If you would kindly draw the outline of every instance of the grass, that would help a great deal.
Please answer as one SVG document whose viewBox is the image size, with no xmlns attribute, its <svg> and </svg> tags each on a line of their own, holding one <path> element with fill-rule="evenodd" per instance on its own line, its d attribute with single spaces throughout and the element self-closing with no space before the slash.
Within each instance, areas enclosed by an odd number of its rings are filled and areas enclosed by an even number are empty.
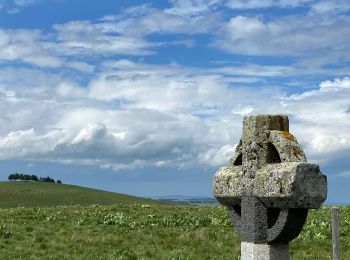
<svg viewBox="0 0 350 260">
<path fill-rule="evenodd" d="M 136 204 L 121 204 L 112 206 L 91 205 L 87 206 L 64 206 L 48 207 L 0 209 L 0 251 L 1 259 L 239 259 L 240 249 L 240 241 L 227 216 L 226 209 L 220 206 L 187 206 Z M 291 251 L 292 259 L 331 259 L 332 246 L 331 242 L 330 207 L 324 207 L 318 211 L 312 210 L 309 215 L 307 224 L 299 237 L 291 243 Z M 341 207 L 342 220 L 341 233 L 343 259 L 349 259 L 350 251 L 350 207 Z"/>
<path fill-rule="evenodd" d="M 117 194 L 119 204 L 109 205 L 67 205 L 39 207 L 35 206 L 30 207 L 0 208 L 0 253 L 1 259 L 167 259 L 239 259 L 240 251 L 240 240 L 229 219 L 225 208 L 220 206 L 182 206 L 161 204 L 148 200 L 140 200 L 139 198 L 126 196 L 128 200 L 122 203 L 121 196 Z M 331 230 L 331 216 L 330 207 L 323 207 L 319 210 L 311 210 L 306 224 L 300 236 L 291 243 L 291 253 L 292 259 L 332 259 Z M 341 225 L 342 259 L 350 259 L 350 207 L 341 207 Z M 46 186 L 51 190 L 56 186 Z M 6 193 L 2 190 L 2 197 Z"/>
<path fill-rule="evenodd" d="M 232 229 L 223 208 L 201 207 L 188 207 L 164 205 L 153 206 L 146 204 L 130 204 L 128 205 L 104 206 L 95 205 L 87 206 L 62 206 L 47 208 L 26 208 L 4 209 L 0 210 L 0 216 L 2 229 L 0 237 L 0 245 L 1 259 L 229 259 L 232 254 L 239 255 L 239 239 Z"/>
<path fill-rule="evenodd" d="M 152 200 L 116 193 L 94 189 L 71 185 L 39 182 L 0 182 L 0 208 L 9 208 L 21 206 L 26 207 L 37 207 L 59 205 L 89 205 L 94 204 L 109 205 L 113 205 L 121 203 L 125 204 L 132 203 L 146 203 L 153 204 L 158 202 Z"/>
</svg>

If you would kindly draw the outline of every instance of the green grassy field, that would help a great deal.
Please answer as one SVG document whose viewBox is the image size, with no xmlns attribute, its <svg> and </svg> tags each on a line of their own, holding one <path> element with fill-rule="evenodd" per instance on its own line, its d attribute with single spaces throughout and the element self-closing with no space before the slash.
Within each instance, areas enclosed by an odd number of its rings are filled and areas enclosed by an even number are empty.
<svg viewBox="0 0 350 260">
<path fill-rule="evenodd" d="M 109 205 L 133 203 L 156 203 L 156 201 L 127 195 L 99 190 L 77 186 L 71 185 L 50 183 L 38 182 L 0 182 L 0 208 L 8 208 L 20 206 L 26 207 L 30 207 L 62 205 L 90 205 L 92 204 Z"/>
<path fill-rule="evenodd" d="M 229 219 L 225 208 L 220 206 L 181 206 L 142 202 L 137 197 L 133 204 L 131 199 L 128 202 L 114 205 L 96 205 L 80 206 L 28 207 L 6 208 L 0 209 L 0 259 L 6 259 L 239 259 L 240 247 L 240 240 Z M 307 223 L 299 237 L 291 243 L 291 249 L 292 259 L 332 259 L 330 207 L 324 207 L 319 210 L 311 210 L 308 219 Z M 343 259 L 350 259 L 350 207 L 341 207 L 341 228 L 342 250 Z"/>
</svg>

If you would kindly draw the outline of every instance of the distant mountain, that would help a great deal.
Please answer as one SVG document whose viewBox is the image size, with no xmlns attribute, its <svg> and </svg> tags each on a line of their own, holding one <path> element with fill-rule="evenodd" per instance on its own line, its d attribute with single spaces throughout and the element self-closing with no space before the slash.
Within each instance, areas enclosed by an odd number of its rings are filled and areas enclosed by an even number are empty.
<svg viewBox="0 0 350 260">
<path fill-rule="evenodd" d="M 196 196 L 176 195 L 168 195 L 166 196 L 162 196 L 152 197 L 152 198 L 162 202 L 184 205 L 219 205 L 218 201 L 214 197 Z"/>
</svg>

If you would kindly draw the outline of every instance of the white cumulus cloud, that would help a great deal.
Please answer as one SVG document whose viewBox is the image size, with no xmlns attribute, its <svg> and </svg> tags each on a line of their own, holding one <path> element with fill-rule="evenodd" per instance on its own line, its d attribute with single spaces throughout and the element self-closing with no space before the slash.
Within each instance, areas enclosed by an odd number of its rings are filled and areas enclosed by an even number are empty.
<svg viewBox="0 0 350 260">
<path fill-rule="evenodd" d="M 291 132 L 296 136 L 303 146 L 309 159 L 319 162 L 328 162 L 335 158 L 340 158 L 345 152 L 350 150 L 350 135 L 348 130 L 350 126 L 350 90 L 347 86 L 348 77 L 321 82 L 320 88 L 292 95 L 288 95 L 273 88 L 258 89 L 241 87 L 239 83 L 229 82 L 225 73 L 215 70 L 188 68 L 172 65 L 155 65 L 122 60 L 114 62 L 110 61 L 104 64 L 105 70 L 96 75 L 85 88 L 69 80 L 46 76 L 45 87 L 40 85 L 40 76 L 34 76 L 35 85 L 24 88 L 8 85 L 11 80 L 3 81 L 0 93 L 0 107 L 4 112 L 0 117 L 1 128 L 0 135 L 0 159 L 21 158 L 84 165 L 93 165 L 116 170 L 149 166 L 160 167 L 164 166 L 185 167 L 223 165 L 233 153 L 234 146 L 240 139 L 243 115 L 265 113 L 283 113 L 289 115 L 291 124 Z M 329 91 L 323 91 L 326 85 Z"/>
<path fill-rule="evenodd" d="M 291 8 L 295 7 L 304 6 L 308 4 L 309 3 L 313 2 L 313 0 L 230 0 L 226 3 L 230 8 L 235 9 L 249 9 L 270 8 L 275 7 L 282 8 Z"/>
<path fill-rule="evenodd" d="M 320 87 L 321 91 L 335 90 L 340 89 L 350 89 L 350 79 L 349 77 L 345 77 L 342 79 L 337 78 L 332 81 L 328 80 L 320 83 Z"/>
<path fill-rule="evenodd" d="M 248 55 L 282 55 L 307 57 L 311 57 L 318 55 L 322 52 L 326 55 L 331 52 L 344 54 L 345 56 L 349 49 L 346 36 L 350 33 L 349 20 L 327 20 L 327 22 L 321 18 L 317 22 L 311 18 L 298 16 L 281 18 L 277 20 L 265 21 L 259 17 L 254 17 L 238 15 L 230 19 L 222 28 L 219 38 L 216 43 L 217 46 L 233 53 Z"/>
</svg>

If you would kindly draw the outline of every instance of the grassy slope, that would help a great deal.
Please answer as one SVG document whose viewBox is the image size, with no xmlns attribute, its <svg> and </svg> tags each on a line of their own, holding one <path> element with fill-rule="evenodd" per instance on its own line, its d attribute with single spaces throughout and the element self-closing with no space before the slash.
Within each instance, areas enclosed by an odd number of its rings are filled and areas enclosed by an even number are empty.
<svg viewBox="0 0 350 260">
<path fill-rule="evenodd" d="M 88 259 L 177 259 L 239 259 L 240 247 L 240 241 L 230 222 L 225 208 L 217 206 L 185 206 L 163 205 L 132 204 L 124 205 L 120 204 L 112 206 L 65 206 L 41 208 L 22 208 L 0 209 L 0 251 L 1 259 Z M 330 222 L 330 207 L 324 207 L 320 210 L 311 210 L 307 223 L 299 237 L 291 243 L 291 251 L 292 259 L 302 260 L 313 259 L 322 260 L 331 259 L 332 251 Z M 341 207 L 342 230 L 341 235 L 343 260 L 350 259 L 350 207 Z"/>
<path fill-rule="evenodd" d="M 76 186 L 72 185 L 48 183 L 30 182 L 0 182 L 0 208 L 7 208 L 21 206 L 28 207 L 47 206 L 76 204 L 83 205 L 95 204 L 106 205 L 136 203 L 148 203 L 152 204 L 157 202 L 152 200 L 116 193 Z"/>
<path fill-rule="evenodd" d="M 24 207 L 0 209 L 0 251 L 1 259 L 123 259 L 239 259 L 240 245 L 239 237 L 234 230 L 224 207 L 216 206 L 189 206 L 163 205 L 150 200 L 74 186 L 43 183 L 0 183 L 0 207 L 11 207 L 17 205 L 19 200 Z M 330 207 L 324 207 L 319 210 L 311 210 L 306 224 L 300 236 L 291 243 L 291 251 L 292 259 L 331 259 L 332 252 L 331 235 L 331 222 Z M 350 207 L 341 207 L 341 231 L 342 253 L 343 259 L 350 259 Z M 78 204 L 82 205 L 95 203 L 101 205 L 77 206 L 36 207 L 39 205 L 66 204 Z M 115 204 L 112 206 L 104 206 L 100 204 Z"/>
</svg>

